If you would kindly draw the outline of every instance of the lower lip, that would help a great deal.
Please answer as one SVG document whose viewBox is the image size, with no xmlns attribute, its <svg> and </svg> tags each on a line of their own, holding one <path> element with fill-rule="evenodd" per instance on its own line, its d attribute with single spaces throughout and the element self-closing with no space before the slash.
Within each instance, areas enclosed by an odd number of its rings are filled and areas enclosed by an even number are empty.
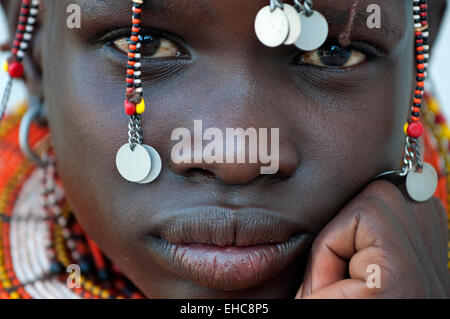
<svg viewBox="0 0 450 319">
<path fill-rule="evenodd" d="M 198 244 L 172 244 L 161 238 L 155 239 L 162 258 L 172 271 L 184 278 L 205 287 L 227 291 L 244 289 L 256 286 L 272 278 L 292 262 L 300 253 L 306 249 L 306 236 L 297 236 L 284 243 L 276 244 L 264 244 L 245 247 L 229 246 L 223 247 Z"/>
</svg>

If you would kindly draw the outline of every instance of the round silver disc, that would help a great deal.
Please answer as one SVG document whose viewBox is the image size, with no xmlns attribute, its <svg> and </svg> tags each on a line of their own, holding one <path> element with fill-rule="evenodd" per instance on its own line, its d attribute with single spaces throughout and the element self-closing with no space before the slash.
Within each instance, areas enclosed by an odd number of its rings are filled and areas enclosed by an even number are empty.
<svg viewBox="0 0 450 319">
<path fill-rule="evenodd" d="M 153 182 L 159 175 L 161 171 L 162 165 L 162 161 L 160 156 L 158 152 L 152 147 L 144 144 L 145 145 L 141 145 L 146 149 L 150 156 L 151 160 L 151 168 L 150 172 L 147 177 L 143 180 L 138 183 L 142 184 L 145 184 Z"/>
<path fill-rule="evenodd" d="M 276 47 L 284 43 L 287 38 L 289 34 L 289 23 L 287 18 L 284 12 L 280 8 L 276 8 L 272 13 L 270 10 L 270 6 L 266 6 L 259 11 L 256 17 L 255 22 L 255 31 L 258 38 L 263 44 L 269 47 Z"/>
<path fill-rule="evenodd" d="M 438 176 L 436 171 L 433 166 L 424 162 L 422 172 L 415 172 L 414 170 L 409 172 L 406 179 L 406 188 L 409 195 L 413 200 L 419 202 L 423 202 L 427 201 L 432 197 L 435 192 L 437 188 L 438 182 Z"/>
<path fill-rule="evenodd" d="M 292 6 L 287 4 L 284 4 L 284 12 L 288 20 L 289 26 L 289 33 L 288 37 L 283 44 L 287 45 L 291 45 L 295 43 L 299 38 L 301 34 L 302 28 L 301 20 L 299 14 L 296 9 Z"/>
<path fill-rule="evenodd" d="M 151 167 L 151 158 L 147 150 L 142 146 L 136 143 L 134 151 L 132 151 L 129 144 L 124 144 L 119 150 L 116 156 L 116 165 L 119 172 L 122 177 L 131 182 L 138 182 L 144 179 L 150 173 Z"/>
<path fill-rule="evenodd" d="M 304 51 L 311 51 L 315 50 L 321 46 L 326 40 L 328 36 L 329 29 L 328 24 L 326 18 L 322 14 L 317 11 L 313 10 L 313 14 L 308 17 L 304 11 L 299 14 L 301 20 L 302 30 L 301 34 L 295 44 L 298 48 Z"/>
</svg>

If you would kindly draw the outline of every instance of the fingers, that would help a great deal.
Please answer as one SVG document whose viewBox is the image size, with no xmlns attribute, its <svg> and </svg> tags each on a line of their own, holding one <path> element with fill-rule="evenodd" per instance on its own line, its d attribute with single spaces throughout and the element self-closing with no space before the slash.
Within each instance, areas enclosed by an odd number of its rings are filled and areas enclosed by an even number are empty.
<svg viewBox="0 0 450 319">
<path fill-rule="evenodd" d="M 372 195 L 378 198 L 388 211 L 392 213 L 400 224 L 406 235 L 424 271 L 426 277 L 426 281 L 431 296 L 443 294 L 441 284 L 433 263 L 436 253 L 429 250 L 430 246 L 427 246 L 424 240 L 424 235 L 431 239 L 434 245 L 440 241 L 435 239 L 440 237 L 440 226 L 435 223 L 435 207 L 431 201 L 424 203 L 417 203 L 405 198 L 398 188 L 386 181 L 381 181 L 377 186 L 373 188 Z M 417 218 L 421 218 L 422 222 L 420 225 Z M 442 245 L 439 242 L 438 253 Z"/>
<path fill-rule="evenodd" d="M 331 285 L 321 289 L 304 298 L 307 299 L 363 299 L 372 298 L 373 296 L 370 290 L 366 290 L 365 283 L 359 280 L 351 279 L 347 279 L 335 283 Z"/>
<path fill-rule="evenodd" d="M 393 214 L 402 227 L 418 258 L 426 276 L 431 296 L 441 296 L 443 292 L 442 283 L 442 279 L 438 274 L 445 270 L 445 262 L 443 258 L 447 256 L 443 251 L 443 245 L 441 221 L 437 214 L 435 202 L 437 199 L 433 199 L 424 203 L 417 203 L 405 198 L 398 188 L 387 182 L 383 181 L 373 188 L 372 195 L 378 198 L 383 205 Z"/>
<path fill-rule="evenodd" d="M 375 191 L 380 187 L 377 183 L 372 184 L 344 208 L 331 223 L 326 226 L 316 239 L 312 247 L 310 262 L 305 275 L 305 281 L 302 293 L 304 297 L 311 293 L 314 297 L 317 292 L 329 287 L 347 287 L 344 283 L 348 284 L 349 289 L 341 294 L 349 294 L 356 286 L 365 291 L 358 291 L 358 295 L 369 295 L 374 292 L 365 284 L 370 274 L 367 270 L 369 265 L 376 264 L 382 269 L 381 284 L 386 291 L 394 281 L 404 281 L 406 290 L 408 286 L 408 278 L 423 277 L 423 270 L 403 228 L 391 210 L 379 197 Z M 344 280 L 348 263 L 349 267 L 350 277 L 358 282 Z M 360 298 L 355 294 L 354 298 Z"/>
</svg>

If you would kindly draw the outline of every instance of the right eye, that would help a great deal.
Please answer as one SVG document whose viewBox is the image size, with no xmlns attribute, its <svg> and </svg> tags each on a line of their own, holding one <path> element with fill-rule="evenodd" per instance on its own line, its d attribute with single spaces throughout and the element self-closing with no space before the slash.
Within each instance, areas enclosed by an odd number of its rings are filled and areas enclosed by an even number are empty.
<svg viewBox="0 0 450 319">
<path fill-rule="evenodd" d="M 142 58 L 160 59 L 175 58 L 181 58 L 185 56 L 183 50 L 178 47 L 175 43 L 163 37 L 155 35 L 143 35 L 141 51 Z M 129 37 L 122 37 L 112 42 L 114 47 L 125 54 L 128 52 L 129 41 Z"/>
<path fill-rule="evenodd" d="M 304 53 L 300 58 L 299 64 L 308 64 L 317 66 L 321 67 L 332 68 L 348 68 L 356 66 L 362 64 L 367 61 L 367 56 L 360 51 L 350 48 L 342 48 L 338 45 L 330 44 L 332 45 L 325 45 L 318 49 L 313 51 Z"/>
</svg>

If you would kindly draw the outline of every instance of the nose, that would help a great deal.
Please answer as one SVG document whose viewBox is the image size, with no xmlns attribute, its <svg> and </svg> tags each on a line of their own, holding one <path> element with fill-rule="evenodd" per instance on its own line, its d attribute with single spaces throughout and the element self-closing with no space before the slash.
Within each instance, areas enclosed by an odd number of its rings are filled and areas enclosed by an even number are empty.
<svg viewBox="0 0 450 319">
<path fill-rule="evenodd" d="M 284 111 L 280 111 L 280 105 L 291 103 L 287 85 L 273 86 L 274 77 L 281 83 L 285 83 L 286 77 L 277 63 L 273 65 L 260 55 L 249 57 L 241 52 L 248 52 L 238 42 L 236 49 L 239 55 L 228 53 L 220 56 L 220 64 L 216 59 L 205 57 L 191 71 L 203 79 L 204 83 L 193 88 L 190 94 L 196 96 L 194 110 L 183 122 L 181 131 L 172 135 L 172 144 L 183 143 L 184 148 L 172 145 L 171 160 L 171 168 L 174 173 L 187 177 L 206 176 L 216 177 L 229 184 L 247 184 L 260 177 L 270 178 L 291 176 L 297 169 L 299 162 L 299 156 L 291 134 L 296 127 Z M 202 126 L 197 123 L 199 119 L 203 119 Z M 185 139 L 184 143 L 180 142 L 181 136 Z"/>
<path fill-rule="evenodd" d="M 270 179 L 278 177 L 287 178 L 295 172 L 298 165 L 298 155 L 291 143 L 279 143 L 276 128 L 270 129 L 262 129 L 248 129 L 244 131 L 254 133 L 248 134 L 245 142 L 240 134 L 240 139 L 230 135 L 233 129 L 227 129 L 222 133 L 215 128 L 214 142 L 210 141 L 209 129 L 205 131 L 202 137 L 208 137 L 208 141 L 200 140 L 199 134 L 192 134 L 186 129 L 177 136 L 182 138 L 172 147 L 172 171 L 181 176 L 192 178 L 205 177 L 217 177 L 229 185 L 248 184 L 259 177 L 266 176 Z M 194 124 L 194 131 L 199 129 Z"/>
</svg>

